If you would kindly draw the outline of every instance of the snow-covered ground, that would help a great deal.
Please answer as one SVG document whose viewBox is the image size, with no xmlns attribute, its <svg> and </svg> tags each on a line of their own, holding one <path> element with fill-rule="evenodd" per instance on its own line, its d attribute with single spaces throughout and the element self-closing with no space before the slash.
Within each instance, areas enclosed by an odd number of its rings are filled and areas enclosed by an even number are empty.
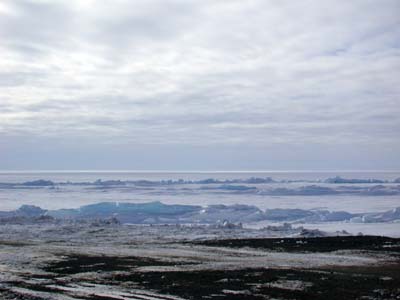
<svg viewBox="0 0 400 300">
<path fill-rule="evenodd" d="M 318 229 L 322 231 L 330 232 L 345 231 L 353 235 L 357 235 L 361 233 L 365 235 L 375 235 L 379 236 L 400 237 L 400 222 L 376 223 L 363 223 L 341 222 L 325 222 L 323 223 L 303 223 L 297 225 L 309 229 Z M 278 226 L 282 223 L 276 223 L 265 221 L 261 221 L 263 222 L 252 223 L 244 225 L 248 228 L 255 228 L 253 229 L 262 228 L 268 226 Z"/>
<path fill-rule="evenodd" d="M 185 286 L 185 276 L 192 274 L 203 274 L 203 285 L 210 271 L 212 276 L 223 276 L 218 279 L 221 295 L 229 298 L 243 293 L 248 296 L 266 288 L 279 289 L 289 292 L 306 290 L 312 287 L 314 283 L 305 281 L 302 276 L 292 279 L 272 277 L 262 285 L 256 280 L 263 272 L 287 272 L 291 278 L 296 270 L 310 270 L 311 274 L 321 272 L 320 280 L 332 272 L 323 269 L 352 267 L 361 268 L 389 267 L 397 264 L 396 258 L 385 252 L 369 252 L 358 249 L 335 251 L 299 251 L 295 252 L 277 251 L 253 247 L 244 247 L 208 246 L 201 241 L 222 241 L 227 238 L 244 239 L 253 238 L 280 237 L 275 242 L 278 250 L 285 243 L 282 236 L 299 236 L 307 231 L 287 226 L 258 230 L 207 226 L 149 225 L 118 225 L 100 226 L 96 224 L 44 224 L 40 225 L 0 225 L 0 296 L 4 299 L 55 299 L 60 300 L 83 299 L 111 299 L 115 300 L 142 299 L 160 299 L 169 300 L 186 299 L 179 295 L 195 292 L 199 286 Z M 256 282 L 246 284 L 246 290 L 233 285 L 229 282 L 240 276 L 246 277 L 248 272 Z M 295 241 L 302 247 L 308 243 L 307 238 Z M 389 240 L 383 245 L 397 247 L 397 242 Z M 173 276 L 184 276 L 181 280 L 174 281 Z M 210 277 L 211 285 L 215 286 L 214 277 Z M 164 278 L 172 282 L 163 283 Z M 322 232 L 313 232 L 323 236 Z M 234 275 L 234 279 L 225 278 Z M 207 289 L 201 292 L 208 293 Z"/>
</svg>

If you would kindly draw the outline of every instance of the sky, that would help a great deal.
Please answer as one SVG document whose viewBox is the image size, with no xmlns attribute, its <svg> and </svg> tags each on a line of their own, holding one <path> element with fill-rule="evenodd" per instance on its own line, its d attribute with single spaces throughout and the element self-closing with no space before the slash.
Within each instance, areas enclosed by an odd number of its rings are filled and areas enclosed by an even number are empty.
<svg viewBox="0 0 400 300">
<path fill-rule="evenodd" d="M 0 170 L 129 170 L 400 170 L 400 0 L 306 0 L 302 1 L 234 0 L 64 0 L 0 0 Z"/>
</svg>

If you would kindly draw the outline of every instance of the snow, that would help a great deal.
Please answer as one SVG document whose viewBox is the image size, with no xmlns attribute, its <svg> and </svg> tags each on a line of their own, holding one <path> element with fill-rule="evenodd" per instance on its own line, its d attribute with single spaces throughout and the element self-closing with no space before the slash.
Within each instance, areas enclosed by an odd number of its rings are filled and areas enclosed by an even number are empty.
<svg viewBox="0 0 400 300">
<path fill-rule="evenodd" d="M 262 249 L 245 247 L 241 248 L 217 247 L 206 246 L 194 242 L 207 239 L 282 237 L 301 235 L 304 230 L 288 224 L 273 228 L 255 229 L 235 227 L 199 225 L 184 226 L 180 225 L 147 225 L 85 224 L 62 224 L 6 225 L 0 226 L 0 288 L 22 295 L 38 297 L 42 299 L 65 300 L 94 297 L 108 297 L 113 299 L 124 300 L 135 298 L 151 300 L 162 299 L 167 300 L 181 300 L 181 298 L 137 287 L 133 281 L 129 287 L 123 282 L 115 283 L 112 277 L 122 274 L 153 272 L 231 270 L 270 268 L 275 269 L 307 269 L 314 268 L 362 266 L 380 266 L 393 263 L 395 258 L 385 254 L 354 251 L 343 251 L 304 253 L 300 252 L 296 253 L 279 252 Z M 107 257 L 136 259 L 143 262 L 150 258 L 154 262 L 137 266 L 132 264 L 127 271 L 101 269 L 104 264 L 90 262 L 90 266 L 95 266 L 99 269 L 69 274 L 57 274 L 54 278 L 51 270 L 46 271 L 43 267 L 52 263 L 63 261 L 71 257 Z M 309 283 L 303 281 L 278 279 L 270 285 L 291 290 L 301 290 L 310 287 Z M 224 289 L 225 294 L 240 293 L 247 294 L 246 290 L 235 291 Z M 319 231 L 313 233 L 328 235 Z M 52 292 L 41 291 L 45 288 Z"/>
<path fill-rule="evenodd" d="M 340 229 L 335 231 L 340 231 L 350 226 L 350 233 L 358 234 L 350 224 L 360 223 L 365 224 L 371 223 L 376 224 L 386 223 L 386 226 L 375 225 L 375 234 L 393 236 L 397 236 L 399 232 L 400 218 L 400 207 L 382 212 L 367 212 L 354 214 L 343 211 L 333 211 L 317 209 L 310 210 L 298 209 L 268 209 L 264 211 L 254 206 L 248 205 L 210 205 L 205 207 L 190 205 L 170 205 L 159 202 L 143 203 L 125 203 L 109 202 L 83 206 L 77 209 L 45 210 L 36 206 L 24 205 L 14 211 L 0 212 L 0 225 L 15 224 L 55 224 L 59 225 L 78 224 L 86 224 L 99 227 L 107 225 L 132 224 L 207 224 L 209 228 L 223 228 L 230 229 L 246 227 L 251 228 L 258 228 L 265 227 L 271 231 L 288 230 L 291 224 L 312 224 L 313 228 L 322 229 L 328 223 L 332 226 Z M 359 232 L 366 234 L 372 231 L 365 231 L 360 225 Z M 277 227 L 267 226 L 279 222 Z M 312 231 L 306 234 L 314 234 Z M 280 225 L 287 222 L 285 226 Z M 381 229 L 378 233 L 376 229 Z"/>
<path fill-rule="evenodd" d="M 51 218 L 111 219 L 115 217 L 124 223 L 186 223 L 218 225 L 226 221 L 231 224 L 243 223 L 243 227 L 260 227 L 276 224 L 280 226 L 285 222 L 300 223 L 296 226 L 331 231 L 340 231 L 344 229 L 353 234 L 360 232 L 392 236 L 399 236 L 399 205 L 400 187 L 398 180 L 400 172 L 286 172 L 220 173 L 132 173 L 126 172 L 98 173 L 69 173 L 65 172 L 53 173 L 10 173 L 2 172 L 0 176 L 0 223 L 18 223 L 23 224 L 48 223 L 57 222 Z M 47 209 L 46 218 L 41 217 Z M 17 211 L 10 215 L 9 211 Z"/>
</svg>

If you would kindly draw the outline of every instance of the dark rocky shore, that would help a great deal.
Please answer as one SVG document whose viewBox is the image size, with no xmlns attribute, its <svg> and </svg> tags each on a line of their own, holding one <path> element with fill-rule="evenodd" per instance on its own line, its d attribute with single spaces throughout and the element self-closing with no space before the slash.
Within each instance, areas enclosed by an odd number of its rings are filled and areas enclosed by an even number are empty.
<svg viewBox="0 0 400 300">
<path fill-rule="evenodd" d="M 42 228 L 40 232 L 30 238 L 22 240 L 15 233 L 22 231 L 21 227 L 10 227 L 15 234 L 4 240 L 6 233 L 2 230 L 0 245 L 0 299 L 17 299 L 21 300 L 56 299 L 116 300 L 139 299 L 314 299 L 400 299 L 400 239 L 371 236 L 362 236 L 299 238 L 248 238 L 244 236 L 233 239 L 228 238 L 235 230 L 219 229 L 207 238 L 202 231 L 200 236 L 197 229 L 186 229 L 192 232 L 185 237 L 177 235 L 179 228 L 169 226 L 127 227 L 76 228 Z"/>
</svg>

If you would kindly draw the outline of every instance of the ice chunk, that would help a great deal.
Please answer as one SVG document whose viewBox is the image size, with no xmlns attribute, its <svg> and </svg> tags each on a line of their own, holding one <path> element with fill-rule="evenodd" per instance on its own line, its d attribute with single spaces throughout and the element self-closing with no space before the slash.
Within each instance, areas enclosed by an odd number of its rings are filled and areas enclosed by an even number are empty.
<svg viewBox="0 0 400 300">
<path fill-rule="evenodd" d="M 47 180 L 39 179 L 41 180 L 30 181 L 22 183 L 21 185 L 26 186 L 54 186 L 54 182 L 50 181 L 51 180 Z"/>
<path fill-rule="evenodd" d="M 385 183 L 385 181 L 376 179 L 348 179 L 338 176 L 335 177 L 326 179 L 325 182 L 326 183 L 343 184 L 347 184 L 347 183 L 351 184 L 355 184 L 374 183 Z"/>
<path fill-rule="evenodd" d="M 22 205 L 20 208 L 15 211 L 15 214 L 18 216 L 24 216 L 31 217 L 44 215 L 44 214 L 48 211 L 40 208 L 40 207 L 32 205 Z"/>
</svg>

